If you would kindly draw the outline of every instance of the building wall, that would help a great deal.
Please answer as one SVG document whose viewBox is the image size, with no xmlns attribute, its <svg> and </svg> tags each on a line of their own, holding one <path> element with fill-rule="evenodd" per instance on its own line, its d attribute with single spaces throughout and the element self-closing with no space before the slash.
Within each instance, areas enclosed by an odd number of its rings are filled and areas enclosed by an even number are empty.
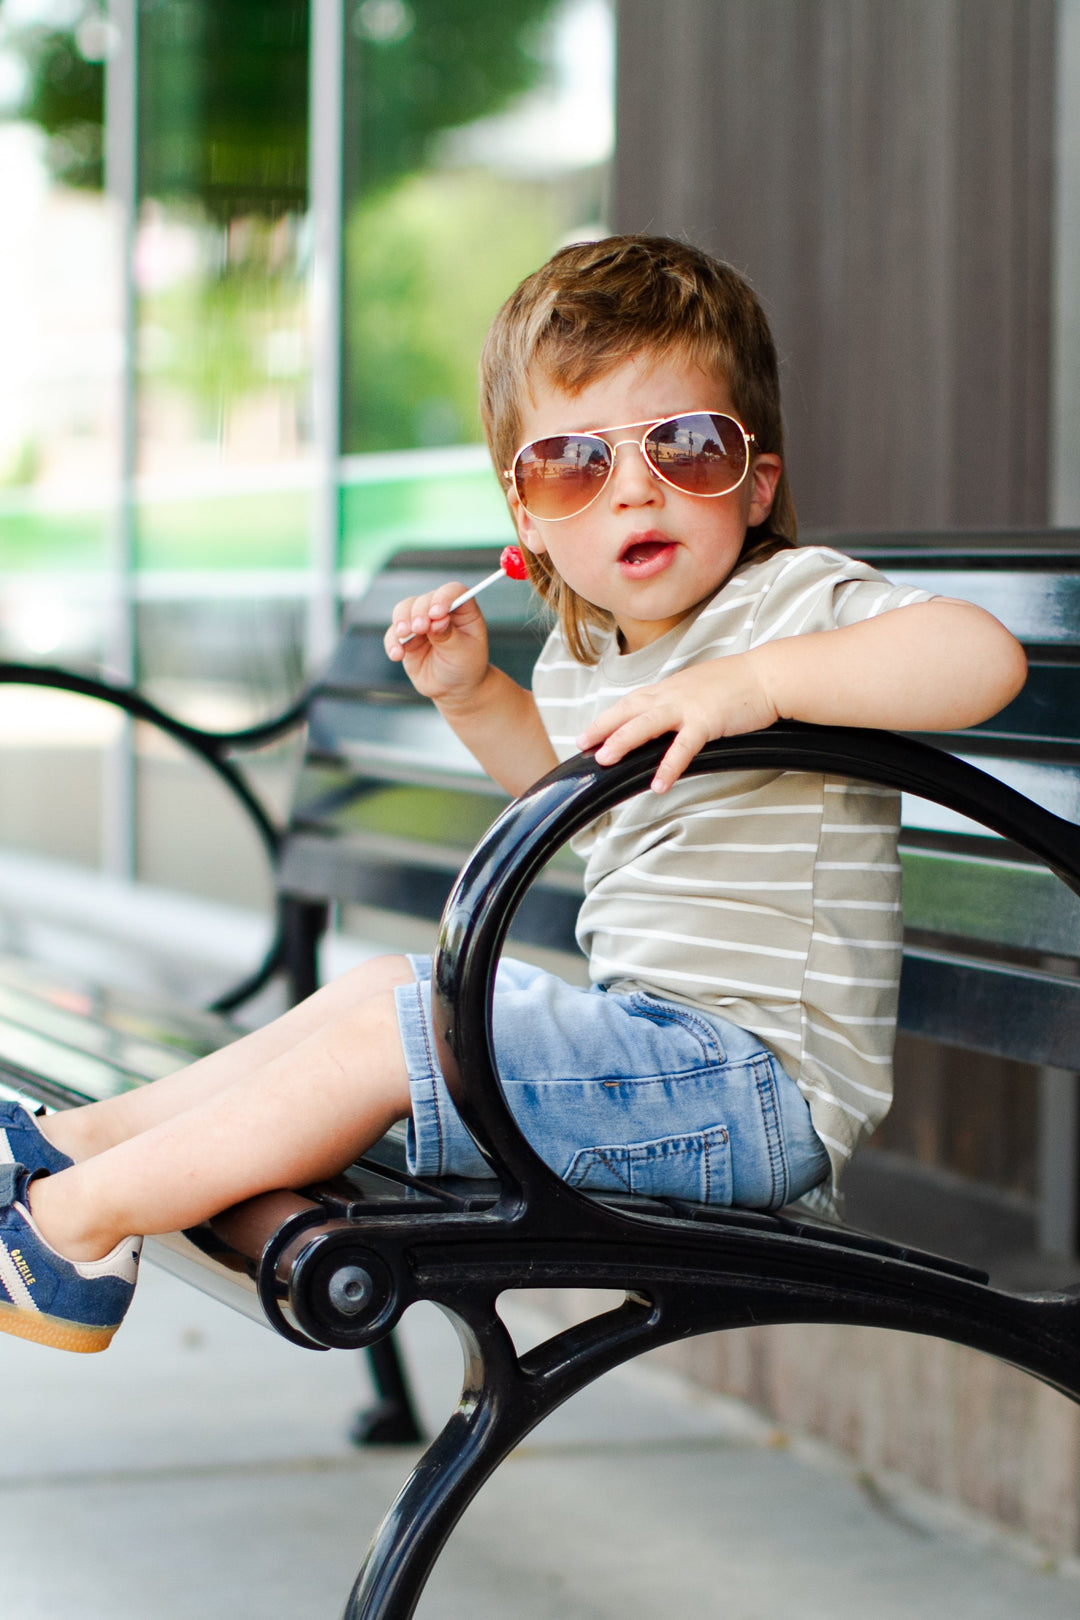
<svg viewBox="0 0 1080 1620">
<path fill-rule="evenodd" d="M 614 226 L 688 237 L 747 272 L 769 311 L 781 354 L 792 482 L 803 531 L 1043 526 L 1064 509 L 1050 493 L 1053 384 L 1061 413 L 1063 323 L 1070 290 L 1053 282 L 1066 260 L 1057 223 L 1072 216 L 1054 185 L 1080 165 L 1062 146 L 1060 41 L 1080 34 L 1076 0 L 664 0 L 620 0 Z M 873 1473 L 894 1469 L 1031 1535 L 1058 1556 L 1080 1552 L 1080 1425 L 1076 1408 L 1012 1369 L 939 1341 L 831 1325 L 711 1335 L 663 1354 L 698 1382 L 748 1400 L 779 1422 L 823 1436 Z M 991 1174 L 986 1141 L 965 1156 L 917 1148 L 945 1135 L 926 1083 L 912 1087 L 908 1047 L 898 1062 L 897 1089 L 904 1101 L 886 1144 L 961 1178 L 974 1175 L 1015 1193 L 1017 1175 L 1031 1194 L 1031 1142 L 1010 1131 L 1009 1096 L 980 1092 L 980 1127 L 1012 1155 L 1002 1174 Z M 949 1068 L 930 1077 L 940 1088 L 965 1077 Z"/>
<path fill-rule="evenodd" d="M 620 0 L 616 170 L 613 213 L 617 228 L 685 235 L 744 269 L 766 302 L 781 351 L 793 486 L 803 528 L 866 529 L 1041 525 L 1047 521 L 1054 112 L 1055 0 L 664 0 Z"/>
</svg>

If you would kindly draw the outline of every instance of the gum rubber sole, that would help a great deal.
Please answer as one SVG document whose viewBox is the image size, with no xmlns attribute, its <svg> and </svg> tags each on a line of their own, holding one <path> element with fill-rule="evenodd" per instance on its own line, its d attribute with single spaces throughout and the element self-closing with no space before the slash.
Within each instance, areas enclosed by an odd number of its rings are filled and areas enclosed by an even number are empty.
<svg viewBox="0 0 1080 1620">
<path fill-rule="evenodd" d="M 0 1300 L 0 1331 L 34 1342 L 74 1353 L 97 1353 L 108 1348 L 119 1324 L 105 1327 L 83 1325 L 45 1314 L 23 1310 L 5 1301 Z"/>
</svg>

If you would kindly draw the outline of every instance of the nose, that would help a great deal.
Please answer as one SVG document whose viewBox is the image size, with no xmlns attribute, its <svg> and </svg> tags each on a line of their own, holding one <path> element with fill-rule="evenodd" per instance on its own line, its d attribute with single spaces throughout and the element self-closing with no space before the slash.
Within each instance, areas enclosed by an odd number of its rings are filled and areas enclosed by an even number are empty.
<svg viewBox="0 0 1080 1620">
<path fill-rule="evenodd" d="M 637 440 L 628 439 L 615 442 L 612 446 L 613 465 L 609 483 L 609 497 L 615 505 L 633 505 L 648 504 L 661 499 L 661 483 L 645 456 Z M 632 453 L 620 456 L 619 452 L 627 450 Z"/>
</svg>

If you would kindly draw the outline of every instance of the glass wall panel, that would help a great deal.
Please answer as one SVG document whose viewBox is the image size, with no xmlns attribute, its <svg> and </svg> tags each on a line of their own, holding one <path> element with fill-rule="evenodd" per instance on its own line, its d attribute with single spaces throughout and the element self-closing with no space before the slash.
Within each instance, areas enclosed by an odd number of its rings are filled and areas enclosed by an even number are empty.
<svg viewBox="0 0 1080 1620">
<path fill-rule="evenodd" d="M 511 537 L 504 503 L 483 455 L 441 447 L 474 446 L 481 436 L 476 408 L 476 357 L 490 318 L 514 285 L 563 242 L 603 233 L 613 125 L 613 18 L 606 0 L 351 0 L 346 12 L 345 215 L 344 290 L 345 305 L 343 558 L 347 567 L 364 569 L 402 543 L 453 544 Z"/>
<path fill-rule="evenodd" d="M 144 0 L 140 7 L 139 94 L 139 221 L 135 269 L 139 303 L 139 472 L 144 475 L 202 481 L 211 493 L 223 469 L 260 469 L 303 461 L 308 442 L 306 253 L 307 77 L 307 0 L 233 0 L 225 7 L 206 0 Z M 156 512 L 150 505 L 140 520 L 140 546 L 155 546 Z M 258 523 L 245 536 L 258 562 Z M 295 561 L 304 561 L 303 528 L 295 537 Z"/>
<path fill-rule="evenodd" d="M 119 224 L 103 190 L 104 59 L 110 47 L 109 31 L 76 0 L 2 0 L 0 15 L 0 356 L 0 654 L 19 659 L 59 658 L 95 665 L 103 654 L 107 594 L 103 574 L 108 558 L 116 474 L 120 373 Z"/>
<path fill-rule="evenodd" d="M 105 662 L 112 596 L 109 572 L 119 465 L 121 262 L 119 220 L 102 187 L 105 60 L 114 43 L 108 27 L 77 0 L 5 0 L 0 6 L 0 468 L 0 657 L 22 663 L 62 662 L 95 671 Z M 0 686 L 0 859 L 4 872 L 0 949 L 11 945 L 22 927 L 12 900 L 12 866 L 20 870 L 37 857 L 95 867 L 102 847 L 102 779 L 121 730 L 116 716 L 100 704 L 30 687 Z"/>
<path fill-rule="evenodd" d="M 138 670 L 142 686 L 214 725 L 208 691 L 220 694 L 225 715 L 265 713 L 267 700 L 282 690 L 294 648 L 282 647 L 280 672 L 267 685 L 239 658 L 224 676 L 213 653 L 217 622 L 204 605 L 225 595 L 238 641 L 261 637 L 259 599 L 271 574 L 271 593 L 303 591 L 308 552 L 310 463 L 307 228 L 308 0 L 233 0 L 225 7 L 206 0 L 140 0 L 139 15 L 138 223 L 134 270 L 138 302 L 137 595 L 154 607 L 139 617 Z M 242 604 L 251 600 L 251 632 Z"/>
<path fill-rule="evenodd" d="M 138 166 L 139 208 L 134 271 L 138 303 L 138 394 L 136 562 L 138 674 L 141 686 L 166 707 L 214 730 L 241 727 L 280 708 L 300 684 L 311 510 L 308 168 L 308 0 L 140 0 Z M 150 732 L 137 734 L 136 869 L 148 881 L 240 903 L 265 905 L 268 895 L 262 852 L 205 771 Z M 284 758 L 275 754 L 265 768 L 272 790 L 283 783 Z"/>
</svg>

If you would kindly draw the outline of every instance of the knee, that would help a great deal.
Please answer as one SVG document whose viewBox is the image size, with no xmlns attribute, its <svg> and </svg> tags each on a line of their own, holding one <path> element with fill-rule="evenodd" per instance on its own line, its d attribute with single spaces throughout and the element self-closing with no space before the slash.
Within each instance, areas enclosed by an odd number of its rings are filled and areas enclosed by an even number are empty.
<svg viewBox="0 0 1080 1620">
<path fill-rule="evenodd" d="M 388 955 L 372 958 L 347 972 L 333 983 L 344 992 L 349 1000 L 365 1000 L 392 990 L 397 986 L 412 983 L 415 977 L 408 959 L 402 955 Z"/>
<path fill-rule="evenodd" d="M 358 1075 L 367 1098 L 376 1099 L 387 1111 L 384 1129 L 395 1119 L 404 1117 L 409 1113 L 410 1099 L 409 1077 L 393 988 L 388 987 L 381 992 L 350 1000 L 320 1031 L 318 1038 L 325 1048 L 333 1053 L 342 1071 Z"/>
</svg>

